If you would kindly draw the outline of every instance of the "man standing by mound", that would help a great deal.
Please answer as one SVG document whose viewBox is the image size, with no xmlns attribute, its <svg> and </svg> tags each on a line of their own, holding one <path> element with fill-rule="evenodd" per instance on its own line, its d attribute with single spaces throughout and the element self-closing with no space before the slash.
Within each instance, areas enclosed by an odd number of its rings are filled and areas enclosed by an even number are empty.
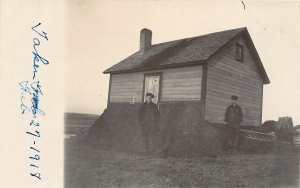
<svg viewBox="0 0 300 188">
<path fill-rule="evenodd" d="M 227 107 L 225 114 L 225 120 L 223 121 L 227 122 L 229 128 L 229 132 L 230 137 L 229 140 L 230 148 L 231 146 L 234 150 L 235 148 L 236 150 L 239 139 L 239 132 L 240 124 L 243 120 L 243 115 L 241 107 L 237 105 L 238 96 L 231 96 L 232 103 L 231 105 Z"/>
<path fill-rule="evenodd" d="M 145 103 L 141 106 L 139 113 L 139 121 L 141 125 L 141 129 L 144 142 L 145 152 L 147 153 L 151 152 L 150 150 L 150 146 L 153 146 L 156 141 L 157 137 L 157 133 L 158 133 L 160 129 L 158 124 L 160 120 L 160 114 L 158 108 L 156 104 L 152 102 L 152 98 L 155 96 L 151 93 L 146 93 L 146 99 Z"/>
</svg>

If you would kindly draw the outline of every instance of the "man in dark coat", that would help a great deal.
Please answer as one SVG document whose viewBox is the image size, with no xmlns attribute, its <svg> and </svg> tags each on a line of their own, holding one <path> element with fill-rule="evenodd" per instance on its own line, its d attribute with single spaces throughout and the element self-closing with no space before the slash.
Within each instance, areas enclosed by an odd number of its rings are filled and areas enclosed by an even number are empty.
<svg viewBox="0 0 300 188">
<path fill-rule="evenodd" d="M 160 129 L 159 128 L 160 114 L 158 108 L 156 104 L 152 102 L 152 98 L 155 96 L 151 93 L 146 93 L 146 100 L 145 102 L 141 107 L 139 111 L 139 121 L 141 125 L 141 129 L 144 142 L 145 150 L 146 154 L 150 152 L 150 144 L 153 145 Z"/>
<path fill-rule="evenodd" d="M 229 141 L 230 146 L 234 149 L 236 149 L 239 139 L 239 132 L 240 124 L 243 120 L 243 115 L 241 107 L 237 105 L 238 96 L 231 96 L 232 102 L 232 104 L 226 108 L 225 117 L 224 121 L 227 122 L 229 130 Z"/>
</svg>

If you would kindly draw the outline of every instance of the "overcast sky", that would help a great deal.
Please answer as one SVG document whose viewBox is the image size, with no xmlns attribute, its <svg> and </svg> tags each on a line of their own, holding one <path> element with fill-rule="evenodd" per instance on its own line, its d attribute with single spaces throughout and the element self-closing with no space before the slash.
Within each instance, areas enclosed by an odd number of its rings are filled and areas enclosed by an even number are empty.
<svg viewBox="0 0 300 188">
<path fill-rule="evenodd" d="M 107 100 L 109 76 L 101 73 L 106 69 L 139 50 L 139 33 L 142 28 L 150 28 L 153 33 L 153 44 L 206 34 L 213 32 L 242 27 L 247 27 L 270 79 L 272 83 L 264 86 L 263 112 L 263 120 L 276 120 L 282 116 L 289 116 L 293 118 L 294 124 L 300 124 L 300 85 L 300 64 L 300 6 L 299 1 L 250 1 L 244 0 L 244 6 L 241 0 L 221 1 L 108 1 L 85 0 L 69 0 L 66 13 L 66 41 L 67 45 L 66 52 L 66 99 L 65 109 L 69 112 L 75 112 L 101 114 L 106 107 Z"/>
</svg>

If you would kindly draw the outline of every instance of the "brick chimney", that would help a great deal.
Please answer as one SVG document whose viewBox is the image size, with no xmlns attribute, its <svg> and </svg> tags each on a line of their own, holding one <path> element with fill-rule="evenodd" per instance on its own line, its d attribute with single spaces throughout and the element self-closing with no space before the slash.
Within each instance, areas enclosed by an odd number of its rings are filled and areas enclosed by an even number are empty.
<svg viewBox="0 0 300 188">
<path fill-rule="evenodd" d="M 146 28 L 145 28 L 141 30 L 140 35 L 140 52 L 144 52 L 150 48 L 151 47 L 152 39 L 152 31 Z"/>
</svg>

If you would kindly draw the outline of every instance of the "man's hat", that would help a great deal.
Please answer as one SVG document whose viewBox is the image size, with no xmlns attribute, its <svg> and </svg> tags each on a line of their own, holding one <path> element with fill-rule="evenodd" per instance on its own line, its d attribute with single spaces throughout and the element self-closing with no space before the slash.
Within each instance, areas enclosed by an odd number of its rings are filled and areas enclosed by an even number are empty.
<svg viewBox="0 0 300 188">
<path fill-rule="evenodd" d="M 149 96 L 151 96 L 151 98 L 154 98 L 154 95 L 151 93 L 146 93 L 146 97 Z"/>
<path fill-rule="evenodd" d="M 231 97 L 232 100 L 238 100 L 238 97 L 233 95 Z"/>
</svg>

